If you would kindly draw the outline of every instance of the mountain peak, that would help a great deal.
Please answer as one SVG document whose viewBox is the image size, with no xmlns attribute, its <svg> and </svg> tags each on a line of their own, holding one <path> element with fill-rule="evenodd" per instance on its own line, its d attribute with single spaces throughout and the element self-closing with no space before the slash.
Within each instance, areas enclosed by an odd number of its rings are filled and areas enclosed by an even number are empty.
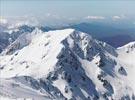
<svg viewBox="0 0 135 100">
<path fill-rule="evenodd" d="M 38 96 L 46 98 L 47 97 L 51 99 L 82 99 L 87 100 L 91 99 L 93 100 L 102 99 L 119 98 L 117 99 L 125 98 L 124 96 L 125 94 L 131 98 L 133 95 L 133 91 L 129 84 L 123 82 L 124 76 L 126 77 L 127 73 L 124 67 L 122 67 L 120 63 L 117 59 L 118 54 L 116 50 L 111 46 L 105 43 L 92 38 L 91 36 L 85 33 L 72 29 L 57 30 L 53 31 L 45 32 L 39 31 L 41 30 L 37 28 L 29 34 L 24 34 L 15 41 L 18 41 L 14 43 L 13 49 L 11 48 L 14 52 L 9 55 L 7 54 L 0 56 L 0 78 L 9 78 L 1 80 L 4 88 L 3 91 L 8 91 L 7 90 L 6 84 L 9 84 L 11 90 L 15 90 L 15 93 L 11 93 L 14 97 L 23 96 L 20 94 L 18 94 L 17 86 L 21 90 L 28 90 L 31 94 L 31 90 L 38 91 Z M 26 44 L 22 39 L 30 40 Z M 6 95 L 5 92 L 3 92 L 3 95 Z M 18 49 L 19 45 L 22 47 Z M 24 43 L 26 45 L 20 45 Z M 22 94 L 28 94 L 23 92 Z M 117 88 L 117 90 L 114 89 Z"/>
<path fill-rule="evenodd" d="M 97 54 L 101 56 L 102 56 L 103 59 L 105 59 L 106 54 L 111 54 L 112 56 L 116 56 L 117 54 L 114 48 L 107 44 L 94 39 L 92 37 L 85 33 L 77 31 L 73 29 L 56 30 L 56 31 L 43 32 L 37 28 L 36 29 L 32 31 L 33 32 L 27 34 L 23 34 L 14 42 L 8 47 L 5 50 L 2 54 L 6 54 L 0 57 L 2 63 L 3 62 L 5 58 L 5 63 L 4 63 L 0 66 L 5 66 L 6 69 L 2 70 L 0 78 L 1 77 L 11 77 L 25 75 L 31 75 L 37 77 L 41 77 L 48 74 L 49 71 L 54 69 L 53 66 L 56 66 L 57 62 L 59 62 L 59 59 L 57 58 L 60 54 L 64 55 L 62 54 L 66 52 L 71 52 L 73 53 L 82 59 L 86 59 L 87 60 L 92 61 Z M 27 68 L 25 67 L 28 66 L 32 66 L 34 67 Z M 12 70 L 8 72 L 7 70 L 10 70 L 11 68 Z M 47 66 L 45 69 L 44 66 Z M 11 55 L 6 55 L 9 54 Z M 9 62 L 11 63 L 6 63 Z M 24 70 L 23 72 L 21 71 Z M 39 74 L 40 72 L 40 76 Z"/>
</svg>

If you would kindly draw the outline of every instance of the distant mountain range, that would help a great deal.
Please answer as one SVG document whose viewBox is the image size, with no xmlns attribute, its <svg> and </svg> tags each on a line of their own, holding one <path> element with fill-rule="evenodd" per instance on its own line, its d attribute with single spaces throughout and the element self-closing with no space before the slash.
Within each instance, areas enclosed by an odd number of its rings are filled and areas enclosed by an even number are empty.
<svg viewBox="0 0 135 100">
<path fill-rule="evenodd" d="M 79 24 L 78 24 L 70 26 L 70 27 L 75 29 L 89 34 L 93 37 L 98 39 L 99 40 L 103 41 L 113 46 L 113 47 L 117 47 L 116 48 L 123 45 L 135 40 L 135 28 L 126 28 L 128 29 L 122 28 L 117 28 L 110 25 L 97 23 L 81 23 Z"/>
</svg>

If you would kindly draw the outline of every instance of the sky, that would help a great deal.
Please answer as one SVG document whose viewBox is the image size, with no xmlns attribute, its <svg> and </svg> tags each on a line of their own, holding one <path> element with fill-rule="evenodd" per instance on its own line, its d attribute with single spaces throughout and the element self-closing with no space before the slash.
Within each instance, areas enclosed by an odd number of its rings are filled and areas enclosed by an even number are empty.
<svg viewBox="0 0 135 100">
<path fill-rule="evenodd" d="M 48 21 L 52 22 L 61 21 L 68 21 L 83 20 L 87 19 L 94 20 L 103 20 L 109 18 L 111 18 L 115 20 L 123 18 L 134 19 L 135 13 L 135 0 L 0 0 L 0 16 L 6 18 L 27 18 L 29 17 L 35 19 L 33 18 L 39 19 L 42 21 Z"/>
</svg>

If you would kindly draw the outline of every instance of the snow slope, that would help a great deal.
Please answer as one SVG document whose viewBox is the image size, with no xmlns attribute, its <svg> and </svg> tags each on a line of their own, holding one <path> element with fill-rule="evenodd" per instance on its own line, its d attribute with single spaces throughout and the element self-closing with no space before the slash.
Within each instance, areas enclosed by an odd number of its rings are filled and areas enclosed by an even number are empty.
<svg viewBox="0 0 135 100">
<path fill-rule="evenodd" d="M 135 100 L 133 83 L 133 79 L 129 73 L 134 69 L 126 68 L 133 62 L 129 62 L 125 67 L 125 62 L 122 58 L 123 51 L 122 47 L 117 50 L 111 46 L 105 43 L 92 38 L 92 37 L 85 33 L 77 31 L 73 29 L 55 30 L 56 31 L 43 32 L 36 28 L 33 32 L 25 34 L 21 37 L 17 38 L 17 40 L 7 47 L 2 53 L 0 57 L 0 87 L 2 91 L 0 91 L 1 97 L 7 97 L 15 99 L 20 98 L 32 98 L 36 100 L 48 99 L 54 99 L 59 100 L 63 99 L 84 100 L 109 100 L 113 99 L 118 100 Z M 131 82 L 131 84 L 128 83 Z"/>
<path fill-rule="evenodd" d="M 134 85 L 135 81 L 135 77 L 134 79 L 135 73 L 135 42 L 130 42 L 132 43 L 127 44 L 124 46 L 118 48 L 118 50 L 117 50 L 119 54 L 118 58 L 120 61 L 122 66 L 124 66 L 127 71 L 127 75 L 128 73 L 127 78 L 129 84 L 130 84 L 134 91 L 135 93 L 135 83 Z"/>
</svg>

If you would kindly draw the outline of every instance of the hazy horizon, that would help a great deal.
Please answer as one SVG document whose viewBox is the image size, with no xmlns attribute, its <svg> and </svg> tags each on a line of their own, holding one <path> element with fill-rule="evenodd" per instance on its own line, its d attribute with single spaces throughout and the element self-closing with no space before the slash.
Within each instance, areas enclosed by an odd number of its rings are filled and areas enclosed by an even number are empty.
<svg viewBox="0 0 135 100">
<path fill-rule="evenodd" d="M 133 0 L 127 0 L 129 1 L 123 0 L 117 0 L 119 1 L 113 0 L 108 0 L 110 1 L 103 0 L 99 1 L 101 0 L 71 0 L 68 1 L 64 0 L 37 0 L 39 1 L 33 0 L 0 0 L 0 6 L 1 12 L 0 14 L 1 18 L 14 19 L 25 19 L 23 20 L 30 18 L 33 20 L 37 20 L 42 23 L 43 22 L 50 23 L 54 24 L 59 22 L 60 23 L 72 22 L 85 21 L 107 21 L 124 20 L 133 21 L 131 22 L 135 23 L 135 17 L 134 19 L 135 13 L 134 14 L 135 5 L 135 1 Z"/>
</svg>

